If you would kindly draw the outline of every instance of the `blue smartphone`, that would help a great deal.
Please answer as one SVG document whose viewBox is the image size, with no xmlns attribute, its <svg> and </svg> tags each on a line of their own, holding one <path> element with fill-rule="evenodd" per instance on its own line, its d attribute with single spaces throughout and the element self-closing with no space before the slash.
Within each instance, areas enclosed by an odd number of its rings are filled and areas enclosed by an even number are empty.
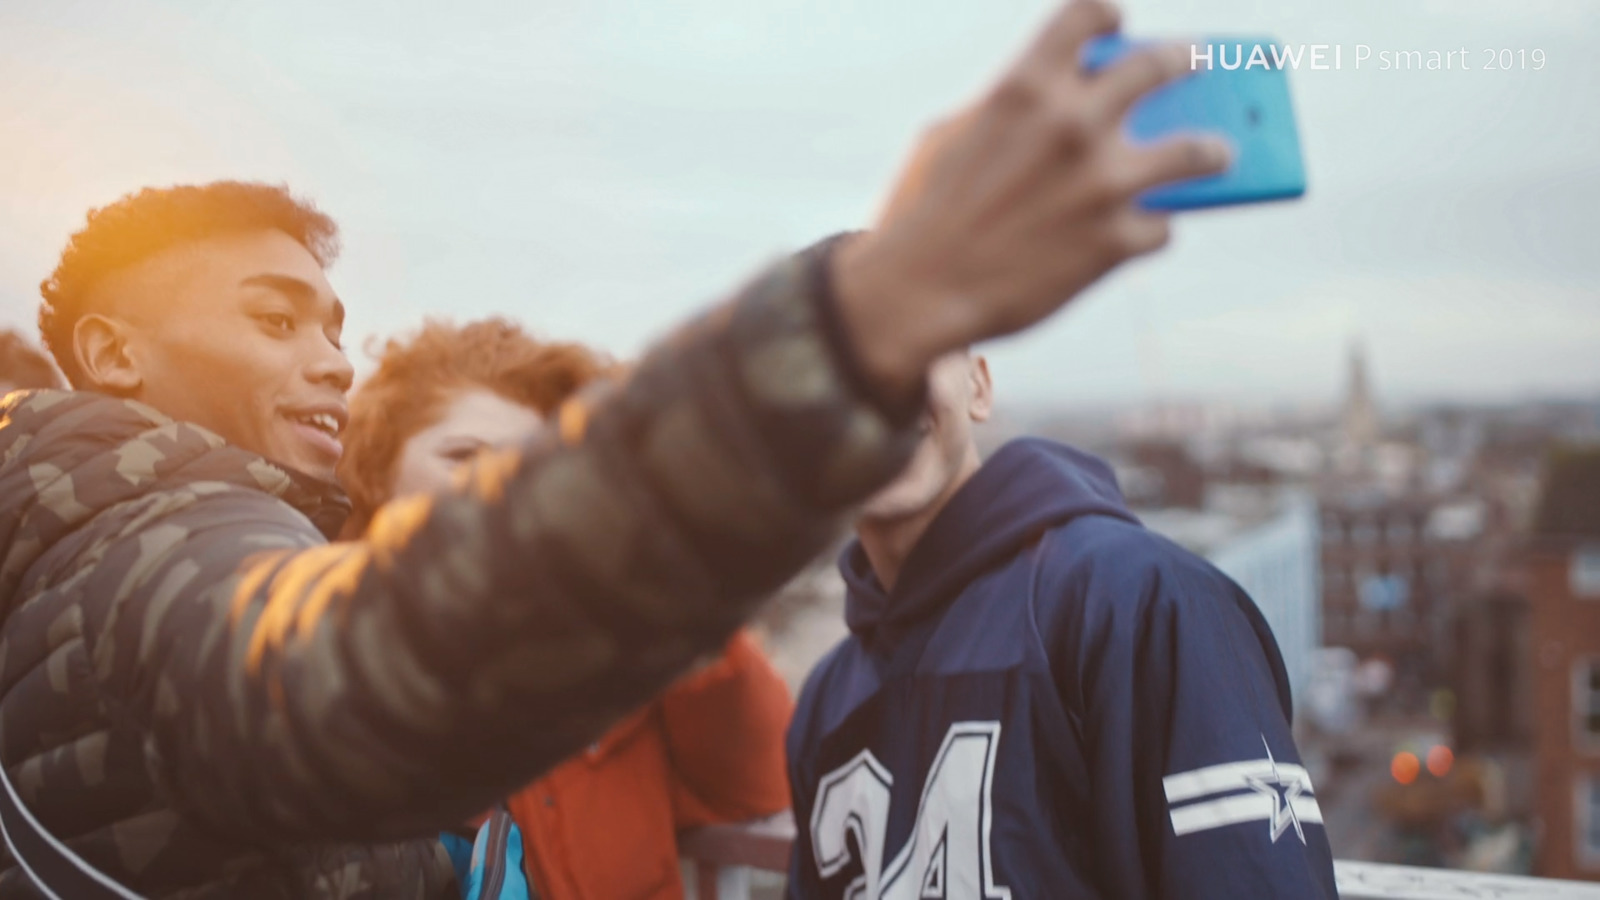
<svg viewBox="0 0 1600 900">
<path fill-rule="evenodd" d="M 1296 198 L 1305 194 L 1306 180 L 1300 142 L 1279 44 L 1270 38 L 1217 37 L 1193 42 L 1193 74 L 1144 96 L 1130 111 L 1124 127 L 1135 142 L 1149 142 L 1180 132 L 1204 132 L 1221 136 L 1231 144 L 1235 155 L 1229 169 L 1219 175 L 1179 182 L 1152 190 L 1140 197 L 1140 205 L 1149 210 L 1174 211 Z M 1090 73 L 1106 66 L 1132 50 L 1151 44 L 1114 35 L 1096 39 L 1083 49 L 1084 66 Z"/>
</svg>

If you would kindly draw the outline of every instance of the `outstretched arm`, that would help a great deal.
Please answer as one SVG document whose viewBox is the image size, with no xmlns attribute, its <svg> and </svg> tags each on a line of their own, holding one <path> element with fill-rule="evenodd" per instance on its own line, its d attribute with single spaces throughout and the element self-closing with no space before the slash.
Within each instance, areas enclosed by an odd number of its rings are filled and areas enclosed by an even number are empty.
<svg viewBox="0 0 1600 900">
<path fill-rule="evenodd" d="M 721 646 L 759 600 L 825 545 L 847 505 L 893 474 L 909 450 L 912 406 L 895 418 L 865 400 L 847 379 L 818 321 L 811 274 L 804 260 L 789 260 L 770 270 L 732 303 L 676 334 L 606 397 L 584 396 L 561 410 L 559 434 L 480 460 L 453 492 L 399 500 L 380 512 L 364 541 L 322 546 L 307 522 L 265 493 L 239 488 L 174 497 L 170 514 L 109 543 L 82 594 L 102 607 L 94 646 L 101 683 L 149 733 L 149 765 L 185 810 L 222 828 L 275 836 L 364 839 L 413 834 L 465 818 L 581 747 L 629 709 L 647 700 L 697 657 Z"/>
<path fill-rule="evenodd" d="M 198 819 L 236 831 L 284 836 L 369 838 L 417 833 L 470 815 L 575 749 L 731 633 L 759 598 L 820 549 L 846 507 L 891 477 L 906 457 L 925 367 L 945 351 L 1031 326 L 1119 263 L 1164 244 L 1167 220 L 1139 210 L 1133 198 L 1154 184 L 1217 172 L 1227 161 L 1217 144 L 1186 138 L 1151 147 L 1130 147 L 1121 135 L 1121 116 L 1139 96 L 1187 71 L 1182 48 L 1136 52 L 1094 76 L 1082 73 L 1078 54 L 1086 39 L 1117 27 L 1115 8 L 1094 0 L 1064 6 L 990 93 L 928 137 L 879 227 L 839 248 L 831 266 L 786 262 L 651 354 L 612 396 L 577 400 L 562 411 L 560 436 L 481 461 L 457 491 L 391 504 L 360 543 L 317 548 L 308 523 L 254 490 L 188 487 L 157 495 L 139 510 L 122 509 L 123 537 L 79 552 L 109 562 L 63 575 L 87 600 L 84 626 L 111 712 L 146 732 L 146 762 L 169 793 Z M 103 477 L 144 478 L 142 455 Z M 18 563 L 31 535 L 14 535 L 7 563 Z"/>
</svg>

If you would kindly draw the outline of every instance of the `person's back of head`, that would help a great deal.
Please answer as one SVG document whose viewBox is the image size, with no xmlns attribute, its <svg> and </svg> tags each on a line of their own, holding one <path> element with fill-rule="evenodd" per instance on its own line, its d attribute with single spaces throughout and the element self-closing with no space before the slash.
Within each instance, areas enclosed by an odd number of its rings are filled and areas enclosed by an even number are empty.
<svg viewBox="0 0 1600 900">
<path fill-rule="evenodd" d="M 17 389 L 61 388 L 62 381 L 48 357 L 33 347 L 19 334 L 10 330 L 0 331 L 0 397 Z"/>
<path fill-rule="evenodd" d="M 345 416 L 345 398 L 353 373 L 339 345 L 345 311 L 323 274 L 337 254 L 337 227 L 331 219 L 280 186 L 226 181 L 208 184 L 145 189 L 89 213 L 86 226 L 72 236 L 51 276 L 41 283 L 40 333 L 72 387 L 142 401 L 170 416 L 204 426 L 234 444 L 318 477 L 331 478 L 340 450 L 338 438 Z"/>
<path fill-rule="evenodd" d="M 592 380 L 616 372 L 608 358 L 575 343 L 543 343 L 506 319 L 490 318 L 462 325 L 430 320 L 413 335 L 388 340 L 380 352 L 378 369 L 352 394 L 345 454 L 339 466 L 339 479 L 350 496 L 354 511 L 343 533 L 348 537 L 362 533 L 376 509 L 394 496 L 443 486 L 456 468 L 484 447 L 523 441 L 572 394 Z"/>
</svg>

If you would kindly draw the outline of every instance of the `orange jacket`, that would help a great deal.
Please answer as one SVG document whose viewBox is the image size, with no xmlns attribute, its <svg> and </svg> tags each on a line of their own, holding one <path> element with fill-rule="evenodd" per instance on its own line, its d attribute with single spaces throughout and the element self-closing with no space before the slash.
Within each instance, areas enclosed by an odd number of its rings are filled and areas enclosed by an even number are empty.
<svg viewBox="0 0 1600 900">
<path fill-rule="evenodd" d="M 654 702 L 623 721 L 583 754 L 570 759 L 510 798 L 508 808 L 521 830 L 528 873 L 543 900 L 681 900 L 684 896 L 676 840 L 678 830 L 707 824 L 747 820 L 777 813 L 789 805 L 784 736 L 793 705 L 786 686 L 751 636 L 741 632 L 729 643 L 725 656 L 673 685 Z"/>
</svg>

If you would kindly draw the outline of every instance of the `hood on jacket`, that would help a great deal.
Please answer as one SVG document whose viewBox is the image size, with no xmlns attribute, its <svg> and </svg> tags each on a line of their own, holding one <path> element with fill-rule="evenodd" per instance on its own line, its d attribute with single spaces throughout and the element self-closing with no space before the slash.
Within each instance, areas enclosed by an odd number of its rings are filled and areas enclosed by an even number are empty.
<svg viewBox="0 0 1600 900">
<path fill-rule="evenodd" d="M 852 632 L 866 640 L 879 628 L 912 622 L 943 608 L 974 578 L 1008 559 L 1038 539 L 1042 532 L 1084 515 L 1104 515 L 1138 523 L 1127 508 L 1110 466 L 1098 458 L 1069 446 L 1037 438 L 1022 438 L 1005 444 L 951 497 L 906 558 L 893 591 L 885 591 L 858 540 L 851 540 L 840 554 L 839 567 L 847 587 L 846 620 Z"/>
</svg>

